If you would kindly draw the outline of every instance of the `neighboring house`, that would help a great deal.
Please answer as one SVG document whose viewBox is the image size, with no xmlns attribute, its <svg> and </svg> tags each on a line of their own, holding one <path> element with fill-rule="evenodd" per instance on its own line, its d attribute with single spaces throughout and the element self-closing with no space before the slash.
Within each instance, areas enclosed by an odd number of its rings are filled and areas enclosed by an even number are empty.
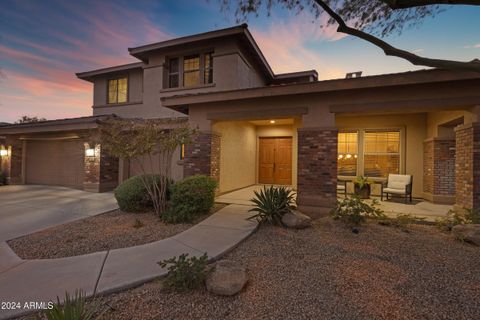
<svg viewBox="0 0 480 320">
<path fill-rule="evenodd" d="M 193 144 L 185 147 L 184 160 L 179 149 L 173 170 L 176 180 L 185 175 L 206 174 L 218 179 L 221 193 L 260 183 L 293 185 L 298 191 L 298 205 L 308 212 L 325 211 L 336 198 L 337 179 L 364 175 L 381 182 L 390 173 L 405 173 L 414 175 L 413 195 L 437 203 L 454 203 L 459 206 L 480 208 L 480 127 L 478 123 L 480 114 L 480 73 L 432 70 L 318 81 L 316 71 L 304 71 L 287 74 L 274 74 L 245 25 L 128 49 L 141 62 L 80 73 L 76 76 L 94 84 L 93 116 L 36 123 L 12 125 L 0 128 L 0 135 L 7 136 L 7 144 L 12 147 L 10 176 L 12 183 L 29 183 L 62 185 L 94 191 L 110 190 L 127 177 L 139 173 L 138 168 L 124 161 L 107 157 L 97 145 L 93 155 L 85 156 L 85 150 L 93 148 L 86 133 L 98 127 L 98 121 L 112 116 L 145 118 L 186 117 L 192 126 L 199 128 L 200 133 Z"/>
</svg>

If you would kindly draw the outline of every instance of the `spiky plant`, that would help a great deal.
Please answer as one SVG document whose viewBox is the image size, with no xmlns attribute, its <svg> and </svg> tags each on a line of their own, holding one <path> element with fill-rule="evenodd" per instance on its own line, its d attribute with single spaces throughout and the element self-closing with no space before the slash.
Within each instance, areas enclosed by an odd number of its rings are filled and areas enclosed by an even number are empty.
<svg viewBox="0 0 480 320">
<path fill-rule="evenodd" d="M 255 219 L 261 223 L 268 223 L 280 225 L 282 224 L 281 219 L 286 213 L 291 212 L 294 207 L 294 200 L 295 194 L 291 189 L 284 187 L 276 187 L 272 186 L 268 187 L 264 186 L 263 189 L 258 192 L 254 190 L 255 197 L 251 199 L 255 206 L 255 207 L 248 211 L 256 213 L 248 219 Z"/>
<path fill-rule="evenodd" d="M 89 305 L 87 305 L 86 300 L 86 296 L 82 290 L 76 290 L 73 296 L 66 292 L 65 299 L 62 305 L 60 298 L 57 297 L 57 303 L 53 305 L 52 309 L 47 310 L 46 309 L 44 313 L 48 320 L 91 320 L 96 319 L 95 315 L 98 310 L 98 305 L 93 302 Z"/>
</svg>

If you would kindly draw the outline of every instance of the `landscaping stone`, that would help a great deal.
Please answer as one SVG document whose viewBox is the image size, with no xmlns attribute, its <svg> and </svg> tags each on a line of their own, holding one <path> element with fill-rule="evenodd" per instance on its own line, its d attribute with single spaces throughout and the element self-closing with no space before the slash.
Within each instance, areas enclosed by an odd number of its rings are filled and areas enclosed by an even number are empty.
<svg viewBox="0 0 480 320">
<path fill-rule="evenodd" d="M 480 224 L 464 224 L 462 225 L 457 225 L 452 228 L 452 232 L 456 238 L 480 246 Z"/>
<path fill-rule="evenodd" d="M 231 296 L 236 294 L 242 290 L 248 280 L 248 276 L 246 270 L 246 268 L 240 265 L 236 262 L 228 260 L 223 260 L 216 263 L 215 270 L 210 273 L 206 281 L 206 286 L 208 291 L 218 295 Z"/>
<path fill-rule="evenodd" d="M 293 211 L 290 213 L 285 214 L 282 218 L 282 222 L 286 227 L 290 228 L 299 229 L 303 229 L 309 227 L 312 223 L 312 219 L 308 216 L 298 211 Z"/>
</svg>

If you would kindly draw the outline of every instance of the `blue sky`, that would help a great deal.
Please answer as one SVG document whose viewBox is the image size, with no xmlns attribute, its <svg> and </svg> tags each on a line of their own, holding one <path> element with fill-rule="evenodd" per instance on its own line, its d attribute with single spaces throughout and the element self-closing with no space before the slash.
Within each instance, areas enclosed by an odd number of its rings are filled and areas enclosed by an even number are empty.
<svg viewBox="0 0 480 320">
<path fill-rule="evenodd" d="M 235 25 L 235 18 L 232 12 L 220 12 L 217 0 L 107 1 L 11 0 L 0 0 L 0 67 L 2 71 L 0 82 L 0 121 L 13 122 L 22 115 L 38 116 L 50 119 L 91 115 L 92 85 L 76 78 L 73 73 L 136 61 L 128 53 L 127 48 L 144 44 Z M 384 56 L 381 50 L 361 40 L 336 33 L 334 28 L 320 30 L 307 13 L 297 14 L 276 8 L 270 16 L 251 17 L 248 22 L 251 31 L 275 72 L 285 72 L 316 68 L 321 80 L 343 77 L 346 72 L 362 71 L 367 75 L 397 72 L 420 69 L 398 58 Z M 445 11 L 433 19 L 425 20 L 422 26 L 385 38 L 394 45 L 430 57 L 464 60 L 480 59 L 480 8 L 457 6 Z"/>
</svg>

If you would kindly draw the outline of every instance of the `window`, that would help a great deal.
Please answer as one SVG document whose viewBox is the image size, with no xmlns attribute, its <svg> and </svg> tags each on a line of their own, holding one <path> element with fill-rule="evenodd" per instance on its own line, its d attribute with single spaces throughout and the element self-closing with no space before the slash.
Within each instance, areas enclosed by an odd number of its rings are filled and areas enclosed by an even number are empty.
<svg viewBox="0 0 480 320">
<path fill-rule="evenodd" d="M 358 132 L 340 132 L 338 135 L 338 175 L 347 176 L 357 176 L 358 141 Z"/>
<path fill-rule="evenodd" d="M 124 78 L 112 79 L 108 80 L 108 102 L 109 104 L 116 103 L 123 103 L 127 102 L 128 85 L 128 81 L 127 77 L 122 77 Z"/>
<path fill-rule="evenodd" d="M 400 130 L 382 130 L 365 129 L 356 131 L 344 131 L 338 133 L 338 156 L 337 165 L 338 175 L 343 176 L 359 176 L 361 175 L 374 178 L 385 178 L 390 174 L 396 174 L 400 173 L 401 167 L 401 134 Z"/>
<path fill-rule="evenodd" d="M 212 53 L 208 53 L 206 54 L 205 55 L 205 62 L 204 69 L 205 67 L 204 74 L 204 83 L 207 84 L 213 83 L 213 58 Z"/>
<path fill-rule="evenodd" d="M 179 58 L 169 59 L 169 74 L 168 78 L 169 88 L 175 88 L 179 86 Z"/>
<path fill-rule="evenodd" d="M 183 86 L 186 87 L 196 86 L 200 84 L 199 82 L 200 80 L 200 59 L 199 55 L 191 55 L 193 56 L 188 56 L 184 57 L 183 70 Z"/>
<path fill-rule="evenodd" d="M 396 174 L 400 172 L 400 131 L 365 131 L 364 138 L 364 175 L 371 177 L 387 177 L 389 173 Z"/>
</svg>

